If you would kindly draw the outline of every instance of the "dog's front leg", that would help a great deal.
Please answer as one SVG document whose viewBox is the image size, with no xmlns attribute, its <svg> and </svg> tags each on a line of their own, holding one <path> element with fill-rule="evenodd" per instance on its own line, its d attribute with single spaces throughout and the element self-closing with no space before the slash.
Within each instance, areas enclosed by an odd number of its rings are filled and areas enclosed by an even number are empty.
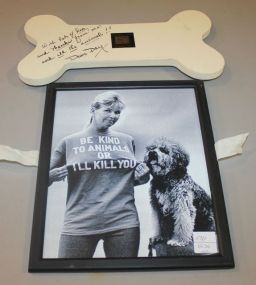
<svg viewBox="0 0 256 285">
<path fill-rule="evenodd" d="M 152 236 L 154 239 L 157 238 L 161 238 L 161 230 L 159 214 L 158 209 L 155 209 L 153 206 L 152 211 Z"/>
<path fill-rule="evenodd" d="M 155 250 L 155 254 L 158 256 L 165 256 L 167 255 L 166 246 L 166 239 L 165 241 L 162 235 L 163 233 L 161 220 L 159 210 L 156 206 L 156 209 L 153 205 L 151 212 L 151 214 L 152 220 L 151 218 L 152 226 L 152 234 L 150 239 L 149 240 L 149 255 L 147 256 L 152 257 L 153 255 L 153 249 Z"/>
<path fill-rule="evenodd" d="M 188 193 L 187 191 L 183 191 L 177 198 L 175 202 L 174 207 L 175 211 L 173 216 L 175 221 L 174 224 L 174 232 L 172 238 L 168 240 L 167 244 L 173 246 L 184 246 L 188 245 L 192 238 L 194 227 L 196 211 L 196 209 L 193 204 L 193 197 L 192 193 Z"/>
</svg>

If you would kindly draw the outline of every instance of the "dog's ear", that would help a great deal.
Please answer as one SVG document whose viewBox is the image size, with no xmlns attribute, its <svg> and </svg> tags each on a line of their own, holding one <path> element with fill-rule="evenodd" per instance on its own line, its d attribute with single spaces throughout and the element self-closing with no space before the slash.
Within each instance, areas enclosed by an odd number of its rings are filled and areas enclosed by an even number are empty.
<svg viewBox="0 0 256 285">
<path fill-rule="evenodd" d="M 187 167 L 189 163 L 190 159 L 189 155 L 184 149 L 181 145 L 177 144 L 175 147 L 175 157 L 177 165 L 177 167 L 185 172 L 186 172 Z"/>
</svg>

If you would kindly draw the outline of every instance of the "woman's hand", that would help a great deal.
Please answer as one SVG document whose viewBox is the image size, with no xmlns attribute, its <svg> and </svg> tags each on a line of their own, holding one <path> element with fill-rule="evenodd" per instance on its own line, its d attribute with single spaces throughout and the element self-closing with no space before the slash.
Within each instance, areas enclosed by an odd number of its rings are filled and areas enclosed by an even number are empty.
<svg viewBox="0 0 256 285">
<path fill-rule="evenodd" d="M 65 164 L 64 166 L 52 169 L 51 171 L 50 169 L 49 178 L 49 185 L 50 185 L 54 182 L 64 180 L 65 178 L 68 174 L 67 166 Z"/>
<path fill-rule="evenodd" d="M 150 177 L 149 170 L 149 169 L 145 163 L 140 163 L 136 166 L 135 171 L 135 185 L 139 185 L 147 183 Z"/>
</svg>

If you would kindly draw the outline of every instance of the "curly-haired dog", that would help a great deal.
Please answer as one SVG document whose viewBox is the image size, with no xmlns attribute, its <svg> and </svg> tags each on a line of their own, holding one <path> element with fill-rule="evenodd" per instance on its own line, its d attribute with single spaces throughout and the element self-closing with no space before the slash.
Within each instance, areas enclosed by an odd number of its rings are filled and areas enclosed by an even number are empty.
<svg viewBox="0 0 256 285">
<path fill-rule="evenodd" d="M 165 137 L 161 137 L 153 141 L 146 149 L 145 160 L 153 177 L 151 184 L 151 202 L 157 221 L 157 231 L 154 238 L 158 240 L 165 240 L 169 245 L 176 246 L 187 246 L 192 240 L 193 231 L 215 231 L 215 226 L 212 208 L 212 204 L 210 196 L 197 184 L 193 180 L 187 173 L 187 167 L 189 163 L 189 156 L 183 148 L 178 144 Z"/>
</svg>

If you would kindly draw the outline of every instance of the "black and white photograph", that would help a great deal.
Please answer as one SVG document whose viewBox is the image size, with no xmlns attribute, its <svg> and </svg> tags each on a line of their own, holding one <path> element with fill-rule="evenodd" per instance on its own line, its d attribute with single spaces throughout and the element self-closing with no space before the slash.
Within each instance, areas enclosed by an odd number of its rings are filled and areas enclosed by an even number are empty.
<svg viewBox="0 0 256 285">
<path fill-rule="evenodd" d="M 45 150 L 43 171 L 45 177 L 44 188 L 45 205 L 41 228 L 41 260 L 58 262 L 79 261 L 86 260 L 88 265 L 92 261 L 97 270 L 97 261 L 103 261 L 114 262 L 120 260 L 124 262 L 129 261 L 129 267 L 142 267 L 150 260 L 150 267 L 154 267 L 154 260 L 167 262 L 175 263 L 175 257 L 190 258 L 218 258 L 222 255 L 220 247 L 222 243 L 221 229 L 218 223 L 217 201 L 224 202 L 213 194 L 221 191 L 221 183 L 212 183 L 211 164 L 208 160 L 213 156 L 206 153 L 213 150 L 207 140 L 206 132 L 212 131 L 201 128 L 209 124 L 202 123 L 201 111 L 205 102 L 198 82 L 191 81 L 186 84 L 177 83 L 145 83 L 140 86 L 125 84 L 75 84 L 57 86 L 53 84 L 48 90 L 48 101 L 45 112 L 54 110 L 44 127 L 50 135 Z M 228 230 L 224 217 L 224 231 L 228 238 Z M 33 238 L 32 236 L 31 258 L 33 261 Z M 135 260 L 143 263 L 131 266 Z M 215 171 L 214 179 L 220 179 Z M 225 213 L 225 206 L 221 209 Z"/>
</svg>

